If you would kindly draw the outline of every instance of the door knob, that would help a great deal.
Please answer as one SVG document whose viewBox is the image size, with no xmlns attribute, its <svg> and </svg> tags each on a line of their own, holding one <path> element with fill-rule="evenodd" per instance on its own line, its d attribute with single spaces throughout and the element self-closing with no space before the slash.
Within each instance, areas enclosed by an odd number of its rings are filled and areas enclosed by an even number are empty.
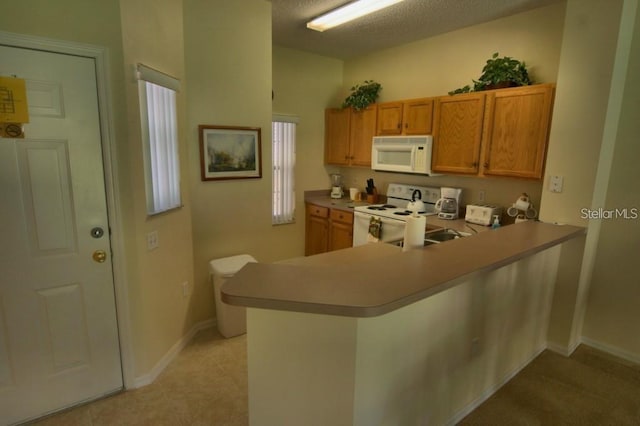
<svg viewBox="0 0 640 426">
<path fill-rule="evenodd" d="M 94 261 L 100 263 L 104 263 L 106 260 L 107 255 L 105 251 L 103 250 L 95 250 L 92 256 Z"/>
</svg>

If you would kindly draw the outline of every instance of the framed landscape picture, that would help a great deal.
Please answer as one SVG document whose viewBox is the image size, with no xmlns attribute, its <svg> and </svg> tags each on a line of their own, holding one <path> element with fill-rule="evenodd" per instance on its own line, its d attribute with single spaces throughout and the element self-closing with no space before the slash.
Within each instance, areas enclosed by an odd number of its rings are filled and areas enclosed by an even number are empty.
<svg viewBox="0 0 640 426">
<path fill-rule="evenodd" d="M 215 180 L 261 178 L 261 129 L 249 127 L 199 125 L 199 135 L 201 166 L 201 177 L 202 181 Z"/>
</svg>

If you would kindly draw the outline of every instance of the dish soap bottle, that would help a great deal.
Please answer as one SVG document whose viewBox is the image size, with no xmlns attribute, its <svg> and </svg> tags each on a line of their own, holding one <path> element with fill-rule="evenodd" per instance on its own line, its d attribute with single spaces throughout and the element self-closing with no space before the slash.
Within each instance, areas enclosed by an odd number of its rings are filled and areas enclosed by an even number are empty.
<svg viewBox="0 0 640 426">
<path fill-rule="evenodd" d="M 499 222 L 499 216 L 497 215 L 493 215 L 493 221 L 491 226 L 493 230 L 494 229 L 498 228 L 501 226 Z"/>
</svg>

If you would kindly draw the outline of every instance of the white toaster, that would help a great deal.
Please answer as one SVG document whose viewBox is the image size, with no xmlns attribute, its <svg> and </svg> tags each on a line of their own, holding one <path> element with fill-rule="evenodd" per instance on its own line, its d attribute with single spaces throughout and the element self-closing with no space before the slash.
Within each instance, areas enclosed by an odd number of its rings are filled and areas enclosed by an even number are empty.
<svg viewBox="0 0 640 426">
<path fill-rule="evenodd" d="M 502 208 L 497 206 L 487 205 L 467 205 L 466 210 L 465 221 L 471 223 L 487 226 L 492 225 L 492 219 L 494 215 L 498 215 L 500 217 L 502 213 Z"/>
</svg>

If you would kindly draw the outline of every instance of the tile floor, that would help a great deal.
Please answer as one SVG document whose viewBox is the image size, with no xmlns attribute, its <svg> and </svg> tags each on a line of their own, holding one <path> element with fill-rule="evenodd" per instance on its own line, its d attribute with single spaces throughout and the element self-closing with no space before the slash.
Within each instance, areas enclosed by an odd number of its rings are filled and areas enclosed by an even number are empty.
<svg viewBox="0 0 640 426">
<path fill-rule="evenodd" d="M 62 412 L 31 423 L 40 426 L 152 425 L 156 426 L 169 425 L 175 426 L 186 425 L 213 425 L 236 426 L 248 424 L 248 396 L 247 373 L 246 335 L 225 340 L 214 327 L 200 331 L 152 384 L 138 389 L 128 391 Z"/>
</svg>

